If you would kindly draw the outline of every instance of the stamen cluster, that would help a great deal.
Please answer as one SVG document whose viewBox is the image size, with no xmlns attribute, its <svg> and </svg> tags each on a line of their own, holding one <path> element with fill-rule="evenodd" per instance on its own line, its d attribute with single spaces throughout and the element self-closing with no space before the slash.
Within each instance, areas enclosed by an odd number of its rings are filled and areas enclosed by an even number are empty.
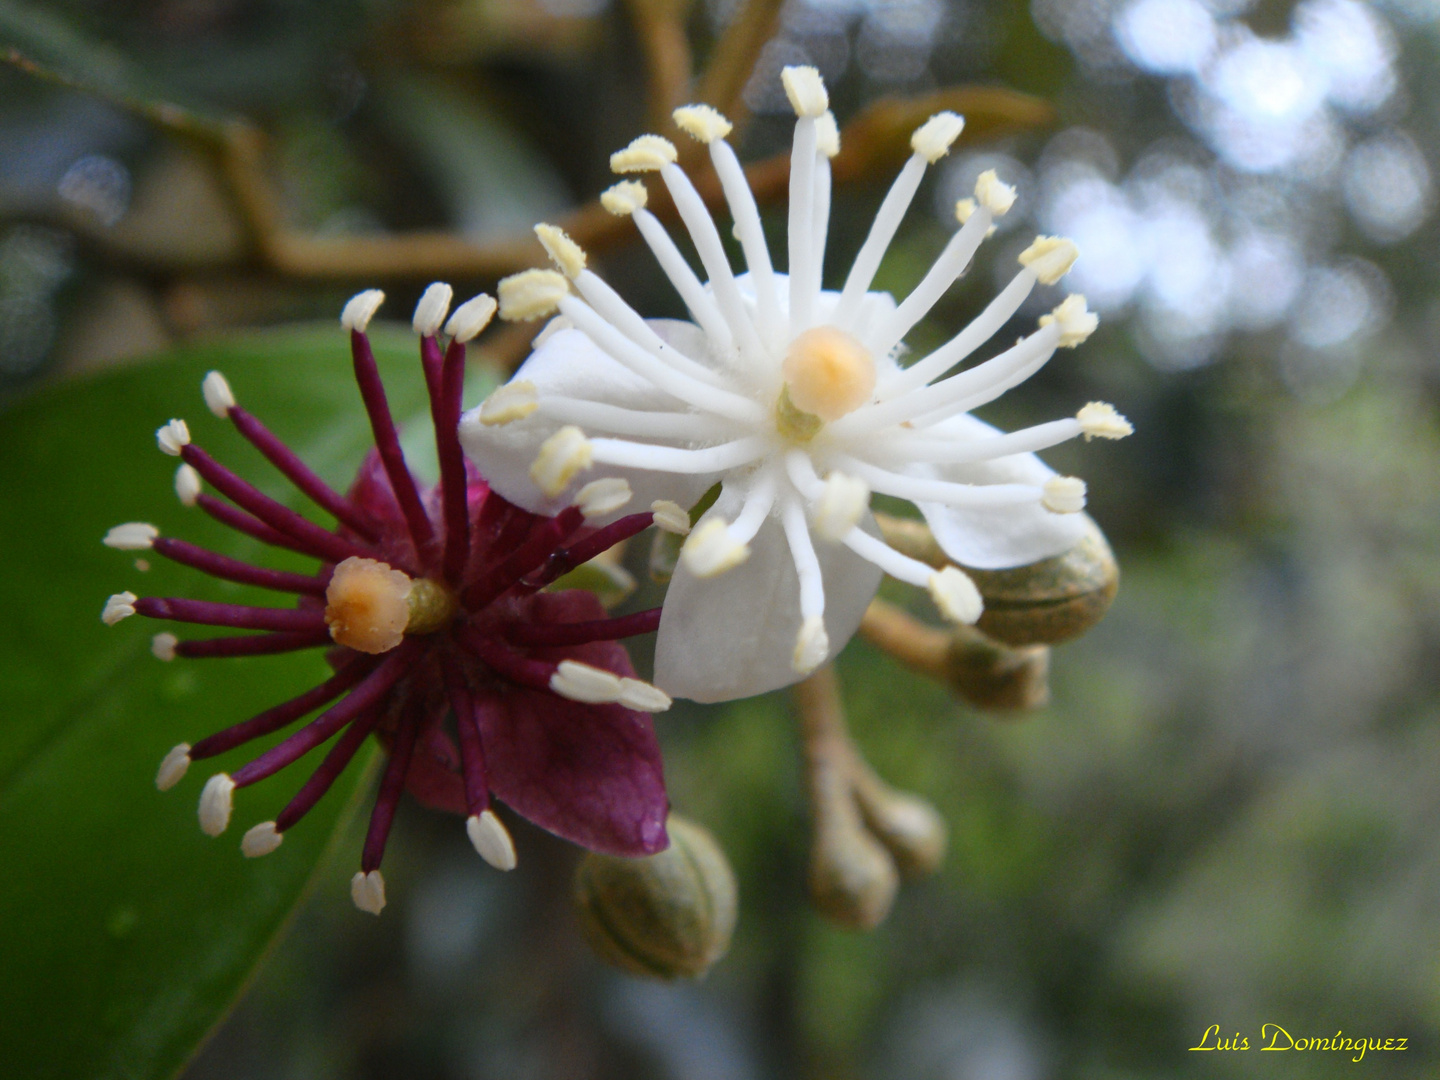
<svg viewBox="0 0 1440 1080">
<path fill-rule="evenodd" d="M 614 172 L 659 175 L 709 278 L 702 282 L 647 204 L 645 184 L 625 179 L 600 197 L 608 211 L 631 218 L 690 312 L 693 323 L 645 320 L 591 269 L 580 247 L 553 225 L 535 229 L 558 271 L 531 270 L 500 282 L 500 316 L 528 320 L 559 312 L 516 377 L 462 421 L 461 442 L 506 496 L 535 511 L 566 504 L 593 469 L 688 506 L 718 483 L 720 495 L 688 537 L 664 606 L 656 654 L 656 683 L 670 693 L 708 702 L 781 687 L 811 672 L 849 640 L 883 573 L 927 589 L 944 617 L 969 624 L 981 615 L 982 598 L 970 578 L 955 566 L 936 571 L 885 544 L 867 509 L 872 491 L 914 501 L 954 562 L 981 569 L 1015 566 L 1060 554 L 1080 540 L 1084 481 L 1055 475 L 1033 453 L 1075 436 L 1121 438 L 1131 426 L 1107 404 L 1089 404 L 1075 417 L 1003 435 L 968 414 L 1034 374 L 1060 348 L 1080 345 L 1098 325 L 1081 296 L 1071 295 L 1015 346 L 959 374 L 949 374 L 1011 319 L 1036 286 L 1056 284 L 1079 255 L 1069 239 L 1041 236 L 1020 255 L 1021 271 L 972 323 L 935 351 L 904 369 L 896 362 L 905 337 L 963 272 L 1016 193 L 988 171 L 955 210 L 960 227 L 921 282 L 901 303 L 870 289 L 874 276 L 925 173 L 961 135 L 963 118 L 940 112 L 913 133 L 912 149 L 838 293 L 821 288 L 831 194 L 830 162 L 841 146 L 825 87 L 815 68 L 790 67 L 781 76 L 797 116 L 790 169 L 787 275 L 775 271 L 752 190 L 726 137 L 732 125 L 708 105 L 677 108 L 674 123 L 708 148 L 749 273 L 733 272 L 718 227 L 666 138 L 645 134 L 611 157 Z"/>
<path fill-rule="evenodd" d="M 278 817 L 249 828 L 240 847 L 249 858 L 270 853 L 328 790 L 372 732 L 390 751 L 351 894 L 358 907 L 377 914 L 386 902 L 380 865 L 402 789 L 434 805 L 466 814 L 466 831 L 480 855 L 501 870 L 515 866 L 515 846 L 491 803 L 492 794 L 547 829 L 592 849 L 629 856 L 663 850 L 667 809 L 658 745 L 647 713 L 669 708 L 669 697 L 636 677 L 619 639 L 655 630 L 659 609 L 609 619 L 592 593 L 546 590 L 566 573 L 653 524 L 654 511 L 614 517 L 631 495 L 623 481 L 599 480 L 553 517 L 535 515 L 505 501 L 465 459 L 455 432 L 461 413 L 466 344 L 491 320 L 496 302 L 483 294 L 449 312 L 451 289 L 436 283 L 421 298 L 414 320 L 436 436 L 440 483 L 425 491 L 407 466 L 366 330 L 384 295 L 364 291 L 346 306 L 341 322 L 350 333 L 354 370 L 376 443 L 347 494 L 333 490 L 253 415 L 239 405 L 224 375 L 212 371 L 203 382 L 204 400 L 337 524 L 328 530 L 266 495 L 196 445 L 184 420 L 171 420 L 156 433 L 161 451 L 181 459 L 175 487 L 182 502 L 259 541 L 321 560 L 316 574 L 301 574 L 252 565 L 160 533 L 146 522 L 115 526 L 103 541 L 113 549 L 149 551 L 222 579 L 296 596 L 293 607 L 264 607 L 119 593 L 108 599 L 102 617 L 110 625 L 133 614 L 257 633 L 182 640 L 167 631 L 154 636 L 152 649 L 159 659 L 250 656 L 326 646 L 334 674 L 320 685 L 249 719 L 166 755 L 155 780 L 162 791 L 178 784 L 191 765 L 284 729 L 317 709 L 321 714 L 236 771 L 211 775 L 199 798 L 199 825 L 213 837 L 228 827 L 235 792 L 272 775 L 333 739 L 323 760 Z M 679 508 L 661 505 L 661 518 L 674 520 Z"/>
</svg>

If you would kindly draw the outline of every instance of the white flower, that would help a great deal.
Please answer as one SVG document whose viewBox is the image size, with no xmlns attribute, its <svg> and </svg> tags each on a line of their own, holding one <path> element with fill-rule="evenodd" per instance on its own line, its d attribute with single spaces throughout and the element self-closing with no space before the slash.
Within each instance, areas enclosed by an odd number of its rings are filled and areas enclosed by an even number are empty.
<svg viewBox="0 0 1440 1080">
<path fill-rule="evenodd" d="M 658 172 L 689 231 L 709 280 L 703 284 L 646 205 L 644 184 L 625 180 L 601 196 L 610 212 L 631 215 L 695 321 L 644 320 L 590 269 L 580 247 L 552 225 L 535 230 L 561 272 L 530 271 L 501 283 L 501 313 L 531 319 L 559 311 L 514 379 L 461 421 L 461 442 L 498 492 L 534 512 L 557 513 L 597 472 L 626 479 L 639 508 L 663 498 L 690 507 L 718 482 L 720 495 L 689 534 L 664 605 L 656 651 L 655 683 L 671 694 L 708 702 L 759 693 L 794 682 L 839 650 L 856 629 L 883 572 L 928 589 L 946 617 L 972 622 L 982 610 L 978 591 L 960 570 L 937 572 L 882 543 L 867 507 L 872 490 L 914 501 L 951 559 L 975 568 L 1013 567 L 1060 554 L 1082 536 L 1083 482 L 1054 474 L 1032 452 L 1080 435 L 1120 438 L 1130 425 L 1107 405 L 1092 403 L 1077 416 L 1004 435 L 967 414 L 1035 373 L 1060 346 L 1077 346 L 1097 325 L 1080 296 L 1071 296 L 1018 344 L 958 375 L 942 378 L 1010 320 L 1037 282 L 1054 283 L 1078 255 L 1069 240 L 1042 236 L 1021 256 L 1022 270 L 977 318 L 943 347 L 904 369 L 894 361 L 902 340 L 963 271 L 1014 192 L 987 172 L 959 212 L 965 221 L 923 280 L 901 304 L 869 285 L 927 167 L 947 152 L 963 121 L 944 112 L 916 130 L 911 157 L 884 201 L 840 293 L 821 290 L 821 271 L 830 203 L 830 161 L 839 145 L 818 72 L 791 67 L 783 77 L 797 116 L 790 181 L 788 277 L 774 271 L 753 196 L 726 135 L 729 122 L 705 105 L 676 110 L 676 123 L 709 147 L 750 272 L 733 274 L 717 227 L 664 138 L 644 135 L 611 159 L 616 172 Z"/>
</svg>

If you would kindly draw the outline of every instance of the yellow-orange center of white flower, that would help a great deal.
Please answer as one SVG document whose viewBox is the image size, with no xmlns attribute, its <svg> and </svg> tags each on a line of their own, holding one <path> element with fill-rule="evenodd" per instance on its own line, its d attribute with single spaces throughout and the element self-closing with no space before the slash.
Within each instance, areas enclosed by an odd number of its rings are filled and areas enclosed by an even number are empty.
<svg viewBox="0 0 1440 1080">
<path fill-rule="evenodd" d="M 409 597 L 414 583 L 408 575 L 380 561 L 352 556 L 337 565 L 327 588 L 325 618 L 332 637 L 338 644 L 371 654 L 385 653 L 400 644 L 410 619 Z"/>
<path fill-rule="evenodd" d="M 873 357 L 860 341 L 851 334 L 830 326 L 816 326 L 794 338 L 782 367 L 790 401 L 796 408 L 828 422 L 836 420 L 852 412 L 871 399 L 876 383 L 876 370 Z"/>
</svg>

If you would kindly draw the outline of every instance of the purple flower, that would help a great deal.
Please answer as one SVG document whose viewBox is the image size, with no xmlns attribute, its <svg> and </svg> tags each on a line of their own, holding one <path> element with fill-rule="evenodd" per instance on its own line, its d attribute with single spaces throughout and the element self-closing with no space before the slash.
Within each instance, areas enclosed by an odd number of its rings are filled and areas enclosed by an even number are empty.
<svg viewBox="0 0 1440 1080">
<path fill-rule="evenodd" d="M 501 499 L 463 456 L 457 439 L 466 343 L 488 324 L 495 302 L 483 294 L 458 308 L 446 323 L 452 290 L 438 283 L 427 290 L 414 315 L 437 440 L 441 482 L 425 491 L 407 468 L 365 329 L 384 294 L 361 292 L 345 308 L 356 377 L 376 440 L 347 495 L 330 488 L 256 418 L 240 406 L 220 372 L 207 375 L 202 389 L 211 412 L 230 421 L 290 481 L 338 523 L 329 531 L 262 493 L 193 443 L 186 423 L 173 419 L 156 433 L 162 451 L 182 459 L 175 483 L 181 501 L 258 540 L 321 560 L 314 576 L 267 569 L 161 535 L 153 525 L 135 522 L 112 528 L 104 543 L 123 550 L 147 550 L 223 579 L 296 595 L 293 607 L 260 607 L 118 593 L 108 600 L 102 618 L 109 625 L 133 614 L 257 633 L 182 640 L 167 632 L 156 635 L 152 649 L 159 659 L 246 656 L 325 647 L 334 675 L 310 691 L 165 756 L 156 779 L 162 791 L 178 783 L 191 765 L 287 727 L 320 709 L 319 715 L 231 774 L 213 774 L 200 794 L 199 821 L 207 835 L 220 835 L 230 822 L 234 792 L 268 777 L 333 739 L 323 759 L 277 818 L 251 827 L 240 846 L 247 857 L 267 854 L 328 790 L 371 733 L 390 753 L 351 892 L 358 907 L 377 914 L 386 903 L 380 864 L 402 788 L 432 806 L 466 815 L 466 831 L 480 855 L 501 870 L 515 866 L 513 840 L 490 806 L 493 795 L 536 824 L 589 849 L 628 856 L 649 855 L 666 847 L 666 797 L 659 749 L 648 713 L 668 709 L 670 698 L 636 676 L 619 639 L 655 630 L 659 609 L 609 619 L 592 593 L 543 590 L 569 571 L 652 524 L 652 511 L 615 517 L 631 493 L 613 480 L 593 485 L 553 518 L 532 514 Z M 443 322 L 451 341 L 443 350 L 437 337 Z"/>
</svg>

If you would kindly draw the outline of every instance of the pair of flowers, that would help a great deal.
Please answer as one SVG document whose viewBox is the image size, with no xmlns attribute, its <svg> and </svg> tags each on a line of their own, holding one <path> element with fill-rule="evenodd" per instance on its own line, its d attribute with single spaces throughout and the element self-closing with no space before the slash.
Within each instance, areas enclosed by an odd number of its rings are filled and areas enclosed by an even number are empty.
<svg viewBox="0 0 1440 1080">
<path fill-rule="evenodd" d="M 804 677 L 852 637 L 883 573 L 927 589 L 945 618 L 973 623 L 982 598 L 961 569 L 934 570 L 885 545 L 867 509 L 872 491 L 914 501 L 951 559 L 980 569 L 1021 565 L 1061 553 L 1081 538 L 1085 484 L 1049 471 L 1033 452 L 1077 436 L 1119 438 L 1131 428 L 1110 406 L 1092 402 L 1074 417 L 1003 435 L 969 414 L 1091 334 L 1097 321 L 1073 295 L 1012 348 L 959 374 L 944 377 L 1013 317 L 1037 284 L 1054 284 L 1078 255 L 1070 240 L 1041 237 L 1022 254 L 1019 274 L 972 323 L 939 349 L 903 369 L 895 360 L 903 339 L 963 271 L 1015 193 L 988 172 L 956 210 L 961 225 L 922 282 L 900 304 L 869 285 L 928 166 L 948 152 L 964 121 L 944 112 L 924 124 L 839 293 L 820 287 L 838 131 L 817 71 L 788 67 L 781 76 L 797 117 L 790 176 L 788 274 L 776 272 L 724 116 L 703 105 L 676 110 L 676 125 L 706 146 L 727 201 L 748 272 L 734 274 L 718 228 L 666 139 L 647 134 L 611 158 L 615 172 L 658 175 L 688 230 L 708 279 L 702 283 L 647 205 L 645 184 L 626 179 L 601 196 L 606 209 L 632 218 L 694 320 L 645 320 L 587 266 L 584 251 L 552 225 L 535 229 L 558 271 L 530 270 L 500 282 L 499 315 L 524 321 L 553 315 L 517 376 L 464 416 L 460 404 L 465 344 L 485 327 L 498 305 L 483 294 L 451 311 L 450 287 L 431 285 L 414 314 L 436 433 L 441 483 L 423 492 L 407 468 L 364 331 L 383 298 L 373 290 L 353 298 L 342 317 L 377 444 L 348 494 L 331 490 L 238 403 L 218 372 L 206 378 L 205 400 L 338 524 L 327 531 L 264 495 L 198 449 L 180 420 L 159 430 L 160 448 L 183 459 L 176 485 L 181 500 L 254 537 L 322 560 L 314 577 L 240 564 L 133 523 L 111 530 L 110 546 L 151 550 L 221 577 L 298 594 L 292 610 L 115 595 L 105 607 L 106 622 L 137 614 L 260 631 L 258 635 L 188 641 L 157 635 L 157 657 L 243 655 L 328 645 L 335 674 L 315 690 L 165 758 L 157 783 L 176 784 L 190 764 L 281 729 L 345 694 L 339 702 L 235 773 L 212 776 L 200 797 L 201 828 L 216 835 L 228 824 L 234 790 L 264 778 L 338 735 L 322 763 L 281 815 L 246 832 L 246 855 L 271 852 L 374 731 L 391 753 L 352 890 L 359 907 L 378 912 L 385 900 L 379 864 L 401 790 L 465 815 L 475 848 L 496 867 L 514 866 L 514 844 L 489 805 L 492 794 L 540 825 L 591 849 L 638 856 L 664 848 L 667 805 L 651 719 L 675 695 L 710 702 L 765 692 Z M 686 536 L 662 609 L 609 619 L 587 593 L 546 591 L 564 572 L 652 525 Z M 636 679 L 619 639 L 658 629 L 654 685 Z"/>
</svg>

